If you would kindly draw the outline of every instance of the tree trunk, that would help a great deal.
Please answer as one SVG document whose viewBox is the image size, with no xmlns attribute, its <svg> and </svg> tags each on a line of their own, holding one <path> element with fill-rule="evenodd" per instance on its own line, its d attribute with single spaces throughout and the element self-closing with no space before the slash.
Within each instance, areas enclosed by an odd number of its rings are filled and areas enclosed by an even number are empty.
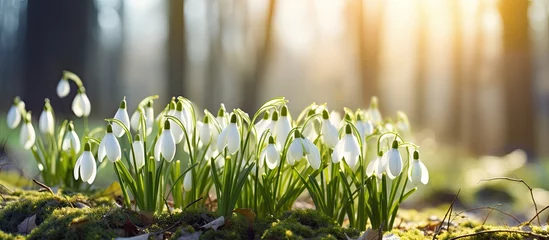
<svg viewBox="0 0 549 240">
<path fill-rule="evenodd" d="M 462 138 L 460 126 L 461 126 L 462 113 L 463 65 L 463 58 L 462 54 L 463 50 L 462 21 L 462 13 L 460 5 L 461 0 L 452 0 L 450 7 L 452 12 L 453 24 L 453 55 L 453 65 L 452 69 L 453 73 L 452 91 L 450 112 L 451 116 L 449 120 L 450 121 L 446 128 L 448 129 L 448 135 L 453 139 L 451 143 L 461 142 Z"/>
<path fill-rule="evenodd" d="M 169 27 L 168 50 L 167 54 L 168 58 L 168 82 L 166 92 L 168 96 L 176 96 L 188 94 L 185 88 L 187 60 L 186 47 L 186 36 L 184 12 L 184 0 L 169 0 Z"/>
<path fill-rule="evenodd" d="M 521 148 L 526 150 L 530 153 L 534 150 L 535 138 L 534 134 L 533 99 L 533 94 L 532 90 L 533 78 L 531 71 L 531 64 L 528 11 L 529 1 L 501 0 L 499 7 L 503 22 L 503 51 L 504 55 L 503 62 L 504 66 L 503 69 L 504 87 L 506 110 L 506 141 L 508 150 L 512 150 L 516 148 Z"/>
<path fill-rule="evenodd" d="M 416 74 L 416 98 L 415 104 L 416 114 L 415 118 L 421 127 L 425 126 L 426 113 L 425 106 L 426 102 L 427 86 L 427 76 L 426 72 L 427 64 L 427 23 L 427 12 L 425 11 L 424 0 L 415 2 L 418 6 L 419 21 L 418 25 L 417 38 L 417 50 L 416 57 L 417 61 L 416 65 L 417 69 Z"/>
</svg>

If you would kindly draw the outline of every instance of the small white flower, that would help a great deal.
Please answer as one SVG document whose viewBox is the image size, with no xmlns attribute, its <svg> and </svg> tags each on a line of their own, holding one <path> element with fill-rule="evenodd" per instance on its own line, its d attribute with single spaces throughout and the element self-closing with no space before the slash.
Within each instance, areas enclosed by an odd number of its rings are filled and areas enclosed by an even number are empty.
<svg viewBox="0 0 549 240">
<path fill-rule="evenodd" d="M 345 134 L 341 140 L 337 144 L 332 154 L 332 162 L 337 163 L 344 159 L 351 169 L 355 170 L 358 165 L 359 156 L 361 151 L 359 145 L 357 138 L 352 134 L 352 130 L 350 125 L 346 125 L 345 130 Z"/>
<path fill-rule="evenodd" d="M 385 158 L 381 157 L 383 156 L 383 152 L 378 153 L 378 157 L 370 162 L 367 167 L 366 171 L 366 175 L 369 176 L 373 175 L 374 173 L 380 180 L 382 177 L 382 175 L 385 171 L 387 163 Z"/>
<path fill-rule="evenodd" d="M 74 126 L 73 126 L 72 122 L 68 124 L 68 130 L 66 133 L 62 143 L 62 147 L 63 151 L 69 151 L 74 150 L 75 153 L 79 153 L 81 147 L 80 142 L 80 140 L 77 134 L 74 130 Z"/>
<path fill-rule="evenodd" d="M 197 130 L 201 141 L 203 146 L 205 147 L 209 145 L 209 149 L 214 149 L 217 147 L 215 143 L 211 143 L 218 140 L 217 139 L 217 138 L 219 134 L 218 130 L 210 121 L 210 117 L 206 114 L 203 119 L 203 122 L 199 121 L 197 123 Z"/>
<path fill-rule="evenodd" d="M 96 176 L 96 171 L 97 173 L 95 158 L 91 152 L 91 148 L 90 143 L 86 143 L 84 147 L 84 152 L 80 156 L 77 161 L 74 168 L 74 179 L 78 181 L 79 175 L 83 181 L 92 184 Z"/>
<path fill-rule="evenodd" d="M 113 125 L 109 124 L 106 131 L 107 132 L 102 141 L 102 144 L 104 141 L 104 150 L 109 161 L 114 162 L 121 160 L 121 151 L 119 143 L 116 137 L 113 132 Z"/>
<path fill-rule="evenodd" d="M 341 115 L 339 112 L 335 111 L 331 111 L 330 114 L 330 121 L 333 126 L 338 126 L 340 125 L 342 120 Z"/>
<path fill-rule="evenodd" d="M 106 140 L 105 136 L 101 141 L 99 146 L 98 149 L 98 161 L 101 162 L 103 161 L 106 156 L 105 141 L 106 143 L 105 138 Z"/>
<path fill-rule="evenodd" d="M 236 153 L 239 150 L 241 137 L 237 126 L 237 118 L 236 114 L 233 113 L 231 116 L 230 122 L 222 131 L 219 135 L 217 142 L 217 147 L 218 151 L 222 152 L 224 148 L 227 147 L 228 151 L 232 154 Z"/>
<path fill-rule="evenodd" d="M 216 119 L 218 122 L 222 130 L 223 129 L 228 125 L 228 120 L 226 115 L 227 115 L 225 107 L 223 103 L 222 103 L 219 110 L 218 111 Z"/>
<path fill-rule="evenodd" d="M 25 123 L 22 126 L 20 132 L 20 141 L 22 146 L 23 144 L 24 149 L 29 149 L 34 145 L 36 138 L 35 130 L 34 129 L 31 122 L 31 117 L 29 112 L 27 117 L 26 115 Z"/>
<path fill-rule="evenodd" d="M 409 174 L 409 179 L 413 184 L 417 184 L 421 183 L 425 185 L 429 182 L 429 175 L 428 170 L 421 160 L 419 158 L 419 154 L 416 150 L 413 155 L 413 158 L 412 163 L 410 167 Z"/>
<path fill-rule="evenodd" d="M 400 175 L 403 169 L 403 164 L 402 159 L 400 153 L 398 149 L 398 141 L 394 140 L 396 141 L 393 141 L 392 148 L 384 154 L 383 159 L 384 157 L 387 164 L 386 169 L 387 174 L 390 179 L 393 179 Z"/>
<path fill-rule="evenodd" d="M 66 79 L 62 78 L 58 83 L 56 88 L 57 94 L 60 98 L 64 98 L 65 97 L 69 94 L 70 90 L 70 87 L 68 79 Z"/>
<path fill-rule="evenodd" d="M 140 121 L 142 114 L 146 122 L 146 117 L 143 113 L 144 110 L 141 108 L 137 108 L 132 114 L 130 118 L 130 127 L 136 131 L 138 131 L 141 129 L 140 122 Z"/>
<path fill-rule="evenodd" d="M 362 141 L 364 142 L 367 136 L 371 135 L 374 131 L 374 127 L 371 121 L 369 120 L 365 120 L 362 114 L 358 114 L 357 117 L 357 121 L 355 125 L 357 129 L 357 130 L 360 134 Z"/>
<path fill-rule="evenodd" d="M 154 124 L 155 119 L 154 116 L 153 102 L 151 101 L 149 101 L 149 102 L 145 108 L 145 119 L 147 128 L 146 135 L 149 136 L 152 132 Z"/>
<path fill-rule="evenodd" d="M 257 134 L 259 137 L 268 129 L 271 122 L 270 120 L 269 113 L 267 112 L 265 112 L 262 119 L 259 121 L 254 125 L 256 129 L 257 133 Z"/>
<path fill-rule="evenodd" d="M 366 112 L 367 116 L 374 122 L 372 123 L 379 124 L 383 122 L 383 120 L 381 114 L 378 108 L 378 100 L 375 96 L 371 98 L 371 100 L 370 105 Z"/>
<path fill-rule="evenodd" d="M 139 134 L 137 134 L 134 140 L 133 145 L 134 154 L 130 154 L 130 163 L 134 164 L 133 155 L 135 155 L 135 162 L 137 169 L 139 169 L 144 166 L 145 162 L 145 157 L 144 144 L 142 140 L 141 139 Z"/>
<path fill-rule="evenodd" d="M 14 103 L 10 108 L 7 115 L 7 124 L 10 129 L 15 129 L 20 124 L 22 117 L 21 118 L 22 113 L 21 108 L 22 105 L 24 109 L 24 104 L 19 98 L 19 97 L 14 98 Z"/>
<path fill-rule="evenodd" d="M 294 133 L 294 139 L 291 143 L 288 149 L 287 160 L 290 165 L 294 165 L 296 161 L 299 161 L 306 156 L 309 163 L 314 170 L 319 169 L 321 164 L 320 153 L 318 149 L 312 142 L 307 139 L 303 138 L 298 129 Z"/>
<path fill-rule="evenodd" d="M 88 117 L 91 111 L 91 104 L 85 92 L 84 88 L 80 88 L 72 103 L 72 107 L 71 107 L 74 113 L 77 117 Z"/>
<path fill-rule="evenodd" d="M 318 135 L 318 133 L 316 129 L 315 124 L 319 124 L 318 120 L 316 118 L 312 120 L 303 128 L 303 135 L 308 139 L 311 141 L 315 141 L 317 139 Z M 315 108 L 311 108 L 307 114 L 307 116 L 308 118 L 315 114 L 316 112 Z"/>
<path fill-rule="evenodd" d="M 180 101 L 176 104 L 175 110 L 171 111 L 171 104 L 169 114 L 177 118 L 182 124 L 186 129 L 184 130 L 186 130 L 188 126 L 187 125 L 186 120 L 183 114 L 183 105 L 181 101 Z M 185 131 L 177 124 L 173 121 L 171 121 L 171 131 L 173 136 L 176 143 L 177 144 L 184 140 L 185 136 Z"/>
<path fill-rule="evenodd" d="M 46 102 L 43 110 L 40 116 L 39 121 L 39 128 L 43 134 L 49 134 L 53 135 L 54 133 L 54 123 L 55 123 L 53 115 L 51 106 L 48 99 L 46 99 Z"/>
<path fill-rule="evenodd" d="M 164 123 L 164 128 L 158 140 L 157 141 L 157 146 L 155 146 L 155 156 L 159 156 L 156 158 L 158 162 L 159 161 L 161 156 L 169 162 L 171 162 L 175 156 L 176 151 L 175 146 L 175 141 L 170 129 L 170 122 L 166 120 Z"/>
<path fill-rule="evenodd" d="M 126 101 L 127 100 L 123 99 L 120 104 L 118 109 L 114 116 L 114 119 L 116 119 L 122 122 L 127 129 L 130 130 L 130 119 L 126 109 Z M 113 128 L 113 132 L 116 137 L 122 137 L 125 133 L 124 129 L 119 125 L 115 124 L 111 127 Z"/>
<path fill-rule="evenodd" d="M 192 183 L 193 185 L 192 178 L 192 171 L 188 171 L 185 175 L 183 181 L 183 187 L 185 191 L 189 192 L 192 188 Z"/>
<path fill-rule="evenodd" d="M 288 135 L 292 128 L 291 121 L 289 115 L 287 106 L 284 105 L 281 110 L 280 115 L 280 117 L 276 123 L 275 129 L 275 133 L 277 145 L 281 148 L 283 147 L 288 137 Z"/>
<path fill-rule="evenodd" d="M 260 155 L 260 168 L 263 167 L 263 162 L 265 161 L 266 163 L 268 168 L 272 170 L 273 169 L 279 165 L 280 161 L 280 154 L 276 146 L 274 138 L 271 135 L 269 138 L 269 144 L 263 150 Z"/>
<path fill-rule="evenodd" d="M 322 138 L 325 144 L 330 148 L 334 148 L 338 142 L 339 137 L 338 136 L 338 131 L 337 129 L 330 120 L 330 115 L 329 115 L 327 110 L 323 111 L 322 133 Z"/>
</svg>

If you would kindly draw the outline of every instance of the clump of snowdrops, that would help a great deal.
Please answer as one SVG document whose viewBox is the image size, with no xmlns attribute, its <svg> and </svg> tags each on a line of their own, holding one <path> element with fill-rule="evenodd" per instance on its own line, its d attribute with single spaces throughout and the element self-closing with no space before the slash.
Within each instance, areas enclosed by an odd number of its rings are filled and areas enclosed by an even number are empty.
<svg viewBox="0 0 549 240">
<path fill-rule="evenodd" d="M 56 133 L 52 107 L 47 101 L 39 121 L 42 136 L 36 137 L 30 115 L 24 109 L 24 103 L 17 97 L 8 115 L 8 124 L 14 129 L 22 120 L 21 141 L 24 148 L 32 151 L 40 167 L 44 181 L 49 184 L 60 183 L 68 186 L 80 181 L 93 184 L 99 166 L 106 157 L 111 162 L 122 188 L 125 206 L 143 211 L 159 212 L 169 208 L 182 208 L 203 205 L 211 198 L 210 191 L 214 191 L 220 216 L 229 216 L 235 208 L 250 208 L 260 215 L 278 215 L 292 208 L 297 198 L 307 190 L 316 208 L 341 223 L 348 219 L 350 226 L 364 230 L 369 222 L 373 228 L 391 229 L 401 203 L 417 190 L 417 186 L 429 182 L 428 170 L 420 159 L 418 148 L 413 142 L 410 125 L 405 113 L 397 112 L 397 121 L 383 119 L 379 110 L 377 98 L 373 97 L 368 109 L 352 110 L 345 108 L 343 118 L 335 111 L 329 111 L 327 104 L 307 106 L 294 120 L 284 98 L 276 98 L 264 103 L 252 116 L 237 108 L 229 112 L 222 103 L 215 115 L 207 110 L 201 111 L 189 100 L 183 97 L 174 97 L 156 116 L 152 101 L 159 96 L 151 96 L 140 101 L 130 118 L 125 98 L 121 101 L 113 117 L 105 119 L 107 127 L 89 132 L 85 129 L 83 138 L 78 138 L 72 123 L 65 119 Z M 90 108 L 83 85 L 76 75 L 66 72 L 56 89 L 61 98 L 68 94 L 68 79 L 76 79 L 79 91 L 72 108 L 76 116 L 88 117 Z M 67 183 L 48 179 L 71 179 Z M 174 205 L 167 204 L 170 197 Z"/>
</svg>

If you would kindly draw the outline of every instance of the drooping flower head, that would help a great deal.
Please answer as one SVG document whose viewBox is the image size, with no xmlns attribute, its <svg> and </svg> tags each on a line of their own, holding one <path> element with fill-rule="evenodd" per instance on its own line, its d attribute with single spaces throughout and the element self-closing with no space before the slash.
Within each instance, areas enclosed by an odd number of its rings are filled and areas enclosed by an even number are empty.
<svg viewBox="0 0 549 240">
<path fill-rule="evenodd" d="M 32 113 L 28 112 L 24 119 L 24 122 L 21 128 L 20 133 L 20 137 L 21 145 L 23 145 L 24 149 L 29 149 L 34 145 L 36 138 L 36 134 L 31 121 L 31 114 Z"/>
<path fill-rule="evenodd" d="M 172 161 L 174 157 L 176 152 L 175 145 L 175 141 L 171 131 L 170 121 L 166 120 L 164 122 L 164 127 L 162 132 L 159 138 L 156 143 L 154 151 L 155 155 L 155 159 L 159 162 L 162 156 L 166 161 L 170 162 Z"/>
<path fill-rule="evenodd" d="M 74 113 L 77 117 L 88 117 L 91 111 L 91 104 L 85 92 L 85 89 L 86 88 L 82 87 L 78 89 L 78 92 L 73 101 L 71 107 Z"/>
<path fill-rule="evenodd" d="M 286 105 L 283 105 L 281 109 L 279 118 L 274 129 L 276 138 L 277 145 L 280 147 L 284 146 L 285 143 L 292 128 L 291 123 L 291 118 L 290 120 L 288 109 Z"/>
<path fill-rule="evenodd" d="M 257 133 L 258 136 L 260 136 L 268 129 L 271 122 L 269 116 L 270 116 L 269 112 L 266 111 L 263 115 L 263 118 L 260 120 L 258 122 L 255 126 Z"/>
<path fill-rule="evenodd" d="M 224 129 L 228 124 L 228 120 L 226 114 L 226 109 L 224 104 L 222 103 L 217 113 L 217 120 L 221 128 Z"/>
<path fill-rule="evenodd" d="M 130 129 L 130 120 L 129 116 L 127 112 L 127 106 L 125 98 L 120 102 L 120 103 L 119 107 L 117 111 L 114 116 L 114 119 L 120 120 L 129 131 Z M 114 135 L 117 137 L 122 137 L 125 133 L 124 129 L 123 129 L 120 125 L 116 124 L 112 126 Z"/>
<path fill-rule="evenodd" d="M 20 124 L 22 117 L 22 109 L 24 109 L 25 105 L 23 101 L 21 101 L 19 97 L 15 97 L 14 100 L 13 104 L 10 108 L 7 115 L 7 124 L 10 129 L 14 129 Z"/>
<path fill-rule="evenodd" d="M 153 102 L 151 99 L 147 104 L 145 108 L 145 117 L 146 125 L 147 129 L 146 134 L 148 137 L 152 132 L 153 128 L 155 119 L 154 114 Z"/>
<path fill-rule="evenodd" d="M 380 151 L 377 158 L 371 161 L 368 165 L 366 171 L 366 176 L 370 176 L 374 174 L 380 179 L 381 179 L 384 172 L 385 172 L 387 163 L 385 158 L 383 156 L 383 151 Z"/>
<path fill-rule="evenodd" d="M 135 154 L 135 164 L 137 168 L 138 169 L 139 169 L 144 166 L 145 162 L 145 155 L 144 144 L 139 134 L 137 134 L 132 145 L 134 153 L 130 155 L 130 163 L 134 165 L 134 157 L 133 157 Z"/>
<path fill-rule="evenodd" d="M 383 121 L 381 114 L 378 108 L 378 101 L 377 97 L 373 96 L 371 99 L 370 105 L 366 112 L 366 113 L 371 120 L 372 120 L 374 124 L 378 125 L 382 123 Z"/>
<path fill-rule="evenodd" d="M 234 154 L 239 150 L 241 137 L 238 129 L 237 122 L 237 115 L 233 113 L 231 115 L 230 122 L 222 131 L 219 135 L 217 142 L 217 147 L 219 152 L 223 151 L 226 146 L 229 153 Z"/>
<path fill-rule="evenodd" d="M 99 150 L 99 158 L 100 163 L 103 159 L 101 158 L 105 156 L 110 160 L 108 161 L 115 162 L 121 160 L 121 151 L 119 143 L 116 137 L 113 132 L 113 125 L 109 124 L 106 129 L 106 134 L 103 138 L 100 145 Z M 102 155 L 101 151 L 105 151 Z"/>
<path fill-rule="evenodd" d="M 77 134 L 74 129 L 74 126 L 72 122 L 69 122 L 65 136 L 62 143 L 62 147 L 63 151 L 69 151 L 74 150 L 74 153 L 79 153 L 80 151 L 81 146 L 80 144 L 80 140 Z"/>
<path fill-rule="evenodd" d="M 56 90 L 57 94 L 60 98 L 64 98 L 65 97 L 69 94 L 70 90 L 70 87 L 68 79 L 64 78 L 61 78 L 57 85 Z"/>
<path fill-rule="evenodd" d="M 429 181 L 429 175 L 428 170 L 419 157 L 419 153 L 416 149 L 416 151 L 414 151 L 412 163 L 410 167 L 409 174 L 409 180 L 414 184 L 418 184 L 420 183 L 426 185 Z"/>
<path fill-rule="evenodd" d="M 399 144 L 397 140 L 394 140 L 392 144 L 392 148 L 388 151 L 387 151 L 383 157 L 384 157 L 387 164 L 386 166 L 386 170 L 387 174 L 390 179 L 394 179 L 395 178 L 401 174 L 403 169 L 403 164 L 402 160 L 401 155 L 398 149 Z"/>
<path fill-rule="evenodd" d="M 351 169 L 355 170 L 358 165 L 359 158 L 361 154 L 361 150 L 357 138 L 353 135 L 351 127 L 348 123 L 345 127 L 345 135 L 339 141 L 335 147 L 334 151 L 332 154 L 332 159 L 333 163 L 337 163 L 343 159 L 344 159 Z"/>
<path fill-rule="evenodd" d="M 357 120 L 355 125 L 358 131 L 363 142 L 365 141 L 366 137 L 374 133 L 374 127 L 371 121 L 365 119 L 362 113 L 358 113 L 357 116 Z"/>
<path fill-rule="evenodd" d="M 288 149 L 287 160 L 290 165 L 294 165 L 296 161 L 299 161 L 306 156 L 309 163 L 314 170 L 319 169 L 321 164 L 320 153 L 318 149 L 312 142 L 307 139 L 303 137 L 299 130 L 295 130 L 294 135 L 294 139 L 291 143 Z"/>
<path fill-rule="evenodd" d="M 314 119 L 306 125 L 304 126 L 303 133 L 304 136 L 311 141 L 315 141 L 315 140 L 318 136 L 318 134 L 315 124 L 318 124 L 318 120 Z M 315 114 L 316 114 L 316 109 L 314 108 L 310 108 L 307 114 L 307 118 L 309 118 Z"/>
<path fill-rule="evenodd" d="M 92 184 L 96 176 L 96 170 L 97 172 L 95 159 L 91 151 L 91 146 L 89 142 L 84 145 L 84 152 L 81 154 L 76 163 L 73 172 L 75 181 L 79 179 L 79 177 L 85 182 Z"/>
<path fill-rule="evenodd" d="M 263 167 L 263 162 L 266 162 L 268 168 L 272 170 L 280 164 L 280 154 L 278 149 L 275 143 L 273 136 L 269 137 L 268 145 L 261 151 L 259 162 L 260 162 L 259 167 Z"/>
<path fill-rule="evenodd" d="M 177 102 L 173 101 L 170 104 L 168 114 L 174 117 L 176 117 L 186 128 L 185 120 L 182 115 L 182 112 L 183 106 L 181 102 Z M 170 120 L 171 128 L 171 132 L 172 134 L 176 144 L 180 143 L 184 138 L 184 130 L 177 124 L 174 121 Z"/>
<path fill-rule="evenodd" d="M 330 116 L 327 110 L 325 108 L 322 113 L 323 120 L 322 123 L 322 132 L 321 130 L 323 142 L 330 148 L 334 148 L 338 142 L 339 137 L 338 136 L 338 131 L 336 127 L 332 123 L 330 120 Z"/>
<path fill-rule="evenodd" d="M 54 133 L 54 125 L 55 123 L 53 114 L 53 110 L 49 101 L 50 100 L 46 98 L 44 108 L 40 116 L 39 121 L 39 128 L 42 133 L 47 134 L 53 135 Z"/>
</svg>

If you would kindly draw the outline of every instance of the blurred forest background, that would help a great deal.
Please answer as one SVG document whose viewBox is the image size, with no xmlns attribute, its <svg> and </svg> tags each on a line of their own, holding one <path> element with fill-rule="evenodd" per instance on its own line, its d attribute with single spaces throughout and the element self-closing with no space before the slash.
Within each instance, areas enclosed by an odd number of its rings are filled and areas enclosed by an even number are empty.
<svg viewBox="0 0 549 240">
<path fill-rule="evenodd" d="M 430 136 L 439 144 L 456 146 L 470 154 L 505 154 L 517 148 L 525 149 L 532 160 L 549 155 L 549 0 L 272 0 L 100 0 L 90 1 L 58 0 L 0 0 L 0 112 L 6 113 L 14 96 L 20 95 L 37 117 L 43 105 L 43 99 L 49 96 L 56 111 L 70 116 L 71 99 L 59 99 L 55 94 L 55 88 L 64 68 L 77 73 L 84 80 L 92 105 L 92 117 L 98 120 L 114 114 L 121 98 L 127 95 L 131 112 L 139 100 L 147 95 L 160 94 L 163 98 L 154 103 L 159 108 L 173 95 L 184 95 L 202 107 L 216 110 L 222 101 L 229 109 L 239 107 L 252 113 L 263 102 L 273 97 L 282 96 L 288 97 L 293 114 L 312 102 L 328 102 L 331 109 L 366 108 L 372 95 L 379 96 L 382 113 L 393 115 L 398 109 L 407 112 L 415 130 Z"/>
</svg>

